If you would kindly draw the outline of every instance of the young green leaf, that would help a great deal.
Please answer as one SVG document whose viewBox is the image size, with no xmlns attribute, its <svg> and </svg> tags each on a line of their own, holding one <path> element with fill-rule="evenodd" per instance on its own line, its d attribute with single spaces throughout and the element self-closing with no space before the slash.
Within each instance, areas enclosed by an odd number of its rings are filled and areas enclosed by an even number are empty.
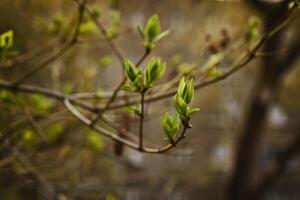
<svg viewBox="0 0 300 200">
<path fill-rule="evenodd" d="M 173 116 L 171 116 L 167 111 L 164 116 L 161 119 L 161 123 L 162 127 L 168 138 L 170 142 L 174 142 L 176 138 L 177 133 L 179 129 L 180 124 L 180 120 L 178 114 L 176 114 Z"/>
<path fill-rule="evenodd" d="M 158 16 L 156 15 L 154 15 L 150 17 L 146 24 L 144 31 L 144 35 L 145 35 L 148 42 L 153 42 L 156 37 L 160 34 L 161 30 L 161 28 Z"/>
<path fill-rule="evenodd" d="M 134 114 L 135 115 L 140 115 L 140 105 L 138 104 L 130 106 L 124 108 L 124 111 L 130 113 Z"/>
<path fill-rule="evenodd" d="M 136 67 L 134 63 L 133 63 L 128 59 L 126 59 L 124 64 L 127 77 L 132 81 L 130 82 L 135 82 L 135 81 L 140 74 L 141 76 L 141 70 Z"/>
<path fill-rule="evenodd" d="M 164 37 L 168 35 L 170 32 L 171 31 L 167 30 L 161 33 L 155 37 L 154 42 L 156 42 L 160 40 Z"/>
<path fill-rule="evenodd" d="M 188 106 L 187 115 L 188 116 L 190 116 L 194 113 L 199 111 L 201 109 L 199 108 L 189 108 Z"/>
<path fill-rule="evenodd" d="M 145 74 L 145 81 L 144 79 L 145 86 L 146 88 L 150 88 L 156 80 L 157 81 L 164 73 L 166 68 L 166 64 L 165 63 L 161 63 L 161 59 L 155 57 L 151 59 L 147 66 Z"/>
<path fill-rule="evenodd" d="M 173 98 L 173 103 L 175 108 L 177 112 L 180 116 L 183 119 L 187 118 L 187 111 L 188 105 L 186 103 L 179 94 L 176 94 Z"/>
<path fill-rule="evenodd" d="M 189 105 L 192 101 L 194 96 L 194 83 L 193 79 L 186 81 L 184 77 L 183 77 L 180 82 L 179 86 L 177 90 L 177 94 L 173 97 L 173 103 L 175 108 L 177 112 L 180 116 L 180 118 L 184 120 L 185 119 L 189 118 L 193 113 L 198 111 L 200 109 L 196 108 L 190 108 Z"/>
<path fill-rule="evenodd" d="M 143 44 L 145 48 L 149 51 L 154 48 L 156 42 L 163 38 L 164 37 L 169 34 L 169 30 L 168 30 L 161 32 L 161 27 L 159 19 L 157 15 L 154 15 L 150 17 L 146 23 L 146 24 L 143 30 L 139 25 L 137 28 L 137 29 L 139 33 L 143 39 Z"/>
<path fill-rule="evenodd" d="M 122 86 L 122 90 L 131 92 L 135 92 L 137 89 L 133 84 L 129 83 L 128 83 L 126 84 L 125 84 Z"/>
<path fill-rule="evenodd" d="M 192 100 L 194 95 L 194 83 L 193 79 L 189 80 L 190 81 L 185 81 L 185 78 L 183 77 L 180 82 L 177 93 L 181 96 L 181 97 L 186 103 L 187 104 L 191 103 Z"/>
<path fill-rule="evenodd" d="M 185 100 L 187 104 L 191 103 L 192 100 L 194 96 L 194 81 L 192 78 L 191 80 L 187 82 L 187 91 L 185 96 Z"/>
</svg>

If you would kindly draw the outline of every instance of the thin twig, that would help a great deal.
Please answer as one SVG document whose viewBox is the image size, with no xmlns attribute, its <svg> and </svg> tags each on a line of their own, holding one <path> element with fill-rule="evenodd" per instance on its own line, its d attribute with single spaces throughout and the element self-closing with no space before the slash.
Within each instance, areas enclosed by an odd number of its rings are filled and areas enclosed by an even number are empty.
<svg viewBox="0 0 300 200">
<path fill-rule="evenodd" d="M 40 87 L 29 85 L 22 84 L 17 86 L 16 87 L 13 83 L 3 82 L 5 81 L 0 81 L 0 89 L 6 90 L 11 92 L 16 93 L 20 92 L 22 93 L 37 94 L 41 95 L 58 100 L 62 102 L 63 102 L 65 98 L 69 98 L 71 102 L 72 102 L 81 107 L 92 112 L 98 112 L 100 109 L 85 101 L 82 101 L 73 97 L 62 93 L 58 91 Z"/>
<path fill-rule="evenodd" d="M 44 60 L 36 65 L 29 71 L 23 75 L 18 79 L 14 82 L 14 84 L 15 86 L 20 84 L 29 78 L 34 75 L 41 70 L 54 61 L 59 58 L 69 50 L 77 41 L 77 40 L 79 33 L 79 29 L 81 24 L 83 20 L 83 17 L 86 0 L 83 0 L 83 2 L 79 4 L 78 13 L 78 21 L 76 25 L 74 33 L 70 41 L 65 44 L 54 54 L 50 57 Z"/>
<path fill-rule="evenodd" d="M 139 147 L 142 151 L 143 147 L 143 132 L 144 116 L 144 105 L 145 91 L 142 91 L 141 94 L 141 110 L 139 114 L 140 119 L 139 126 Z"/>
<path fill-rule="evenodd" d="M 104 128 L 99 126 L 96 124 L 92 124 L 92 121 L 85 116 L 72 105 L 69 99 L 65 99 L 64 102 L 65 105 L 72 115 L 82 122 L 83 124 L 100 133 L 107 137 L 108 137 L 117 142 L 119 142 L 130 148 L 134 149 L 141 152 L 146 153 L 160 154 L 168 151 L 177 145 L 181 140 L 185 138 L 185 134 L 188 128 L 187 126 L 184 126 L 181 134 L 172 144 L 168 144 L 163 147 L 159 148 L 149 148 L 145 147 L 142 149 L 140 149 L 139 145 L 129 140 L 119 136 L 116 134 L 111 132 Z"/>
<path fill-rule="evenodd" d="M 144 53 L 138 61 L 137 60 L 136 66 L 139 67 L 151 52 L 151 51 L 147 49 L 146 48 Z"/>
<path fill-rule="evenodd" d="M 88 7 L 85 6 L 85 9 L 87 13 L 93 21 L 97 27 L 98 29 L 102 34 L 109 45 L 113 53 L 117 58 L 120 64 L 123 66 L 124 60 L 124 58 L 122 54 L 110 37 L 109 37 L 107 32 L 103 24 L 98 20 L 94 17 L 91 11 Z M 75 1 L 78 3 L 76 0 Z"/>
<path fill-rule="evenodd" d="M 127 79 L 125 75 L 122 80 L 114 91 L 111 97 L 105 106 L 102 110 L 93 120 L 93 124 L 95 124 L 101 117 L 104 112 L 109 109 L 114 101 L 117 97 L 122 88 L 122 86 L 126 83 Z M 139 67 L 151 52 L 150 50 L 145 50 L 145 52 L 136 64 L 137 67 Z"/>
</svg>

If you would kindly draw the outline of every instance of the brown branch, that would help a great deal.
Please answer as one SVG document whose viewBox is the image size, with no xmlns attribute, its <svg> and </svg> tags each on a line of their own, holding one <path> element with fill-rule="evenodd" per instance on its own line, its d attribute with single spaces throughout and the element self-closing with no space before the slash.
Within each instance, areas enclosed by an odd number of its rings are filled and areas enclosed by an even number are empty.
<svg viewBox="0 0 300 200">
<path fill-rule="evenodd" d="M 2 83 L 0 80 L 0 89 L 6 90 L 11 92 L 16 93 L 20 92 L 22 93 L 37 94 L 41 95 L 58 100 L 62 102 L 63 102 L 65 98 L 69 98 L 71 102 L 83 108 L 92 112 L 99 112 L 97 111 L 101 108 L 98 108 L 87 102 L 79 100 L 68 95 L 62 93 L 58 91 L 40 87 L 28 85 L 20 85 L 16 86 L 12 83 L 10 83 L 2 81 Z"/>
<path fill-rule="evenodd" d="M 193 154 L 193 150 L 191 149 L 184 149 L 179 150 L 177 149 L 175 153 L 174 150 L 171 154 L 171 152 L 168 152 L 168 155 L 179 156 L 190 156 Z M 115 131 L 119 129 L 121 127 L 116 126 L 116 123 L 111 120 L 107 119 L 106 117 L 102 116 L 101 120 L 111 128 L 115 130 Z M 124 130 L 124 133 L 128 139 L 132 141 L 137 142 L 139 141 L 139 138 L 135 135 L 129 131 Z M 144 140 L 144 143 L 147 144 L 147 145 L 160 150 L 160 151 L 164 150 L 161 148 L 157 148 L 157 145 L 150 142 Z M 179 141 L 176 140 L 177 144 L 176 142 L 175 145 L 178 144 Z M 184 136 L 182 135 L 179 137 L 183 137 L 180 140 L 184 138 Z M 167 148 L 169 148 L 169 145 L 167 145 L 168 146 Z M 166 146 L 165 147 L 166 148 Z"/>
<path fill-rule="evenodd" d="M 138 61 L 137 60 L 136 66 L 139 67 L 151 52 L 151 50 L 149 49 L 145 49 L 145 52 L 144 53 Z"/>
<path fill-rule="evenodd" d="M 119 136 L 116 134 L 111 132 L 104 128 L 92 123 L 92 120 L 89 119 L 85 116 L 72 105 L 69 99 L 65 98 L 64 103 L 66 107 L 74 117 L 75 117 L 85 125 L 96 131 L 109 138 L 117 142 L 119 142 L 130 148 L 145 153 L 151 153 L 158 154 L 163 153 L 168 151 L 177 145 L 181 140 L 185 138 L 185 134 L 188 128 L 188 127 L 184 125 L 181 135 L 172 143 L 160 148 L 149 148 L 145 147 L 142 149 L 140 149 L 139 145 L 129 140 Z"/>
</svg>

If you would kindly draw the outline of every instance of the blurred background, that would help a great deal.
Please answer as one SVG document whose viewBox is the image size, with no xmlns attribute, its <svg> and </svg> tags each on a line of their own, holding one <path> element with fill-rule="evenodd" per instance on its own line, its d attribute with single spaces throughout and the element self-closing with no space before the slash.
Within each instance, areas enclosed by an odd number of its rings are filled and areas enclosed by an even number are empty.
<svg viewBox="0 0 300 200">
<path fill-rule="evenodd" d="M 122 152 L 116 153 L 117 144 L 84 126 L 69 113 L 60 102 L 39 95 L 11 93 L 0 88 L 0 200 L 71 199 L 139 200 L 158 199 L 171 200 L 226 199 L 228 188 L 236 168 L 235 158 L 240 153 L 239 142 L 245 132 L 249 131 L 247 141 L 259 140 L 254 149 L 259 151 L 256 155 L 251 177 L 255 183 L 264 174 L 275 169 L 278 155 L 286 151 L 288 145 L 296 140 L 299 133 L 300 108 L 299 27 L 299 14 L 269 45 L 269 49 L 274 50 L 273 54 L 257 57 L 245 67 L 222 81 L 197 90 L 193 104 L 202 110 L 193 116 L 191 121 L 193 128 L 188 131 L 186 139 L 169 153 L 156 155 L 140 153 L 125 147 Z M 250 47 L 249 40 L 256 40 L 261 37 L 277 14 L 276 10 L 281 1 L 265 1 L 263 5 L 269 5 L 268 9 L 258 7 L 250 1 L 232 0 L 225 1 L 209 0 L 129 0 L 88 0 L 87 5 L 107 29 L 108 33 L 124 56 L 136 61 L 140 58 L 144 51 L 136 26 L 143 25 L 152 14 L 158 14 L 163 30 L 170 29 L 170 34 L 159 42 L 149 57 L 158 56 L 167 63 L 167 72 L 160 84 L 168 82 L 172 77 L 181 73 L 192 73 L 194 69 L 209 65 L 212 59 L 218 59 L 216 71 L 211 71 L 209 75 L 213 76 L 229 68 L 242 53 Z M 26 83 L 56 90 L 69 94 L 79 92 L 96 92 L 100 94 L 114 89 L 121 79 L 122 72 L 118 62 L 101 34 L 93 22 L 86 15 L 79 29 L 80 33 L 77 44 L 63 55 L 26 81 Z M 23 53 L 32 53 L 31 49 L 41 49 L 53 52 L 59 45 L 47 45 L 57 38 L 64 42 L 65 29 L 76 24 L 77 4 L 71 0 L 62 1 L 54 0 L 0 0 L 0 34 L 8 30 L 14 30 L 14 52 L 19 55 Z M 296 153 L 286 162 L 285 169 L 274 183 L 263 195 L 263 199 L 278 200 L 296 200 L 300 198 L 300 160 Z M 166 111 L 171 110 L 171 98 L 162 101 L 147 104 L 146 109 L 152 114 L 146 118 L 145 137 L 148 142 L 160 145 L 165 144 L 163 131 L 160 125 L 160 118 Z M 6 68 L 7 62 L 3 62 L 0 71 L 0 80 L 13 81 L 39 61 L 29 60 Z M 123 117 L 124 108 L 106 113 L 115 124 L 123 124 L 127 122 L 128 128 L 133 134 L 138 132 L 138 118 L 129 114 Z M 280 73 L 278 80 L 271 82 L 269 90 L 261 87 L 273 72 L 268 71 L 279 60 L 291 69 Z M 251 115 L 257 93 L 266 99 L 264 106 Z M 214 45 L 224 37 L 224 32 L 229 41 L 224 49 L 214 51 Z M 257 139 L 254 132 L 260 132 L 261 137 Z M 102 99 L 96 99 L 93 103 L 100 104 Z M 251 124 L 251 117 L 256 121 Z"/>
</svg>

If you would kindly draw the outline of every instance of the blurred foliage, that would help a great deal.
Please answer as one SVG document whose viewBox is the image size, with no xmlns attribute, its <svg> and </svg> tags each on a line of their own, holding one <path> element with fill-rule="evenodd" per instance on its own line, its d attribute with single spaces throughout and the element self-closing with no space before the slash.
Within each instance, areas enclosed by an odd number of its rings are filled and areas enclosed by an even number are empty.
<svg viewBox="0 0 300 200">
<path fill-rule="evenodd" d="M 101 135 L 97 132 L 93 131 L 89 131 L 91 132 L 88 132 L 87 137 L 87 142 L 90 148 L 96 152 L 101 152 L 103 150 L 104 146 L 103 140 Z"/>
<path fill-rule="evenodd" d="M 17 104 L 17 100 L 15 96 L 15 95 L 10 92 L 4 90 L 0 90 L 0 101 L 2 105 L 9 107 L 15 107 Z"/>
<path fill-rule="evenodd" d="M 32 104 L 35 109 L 36 112 L 45 114 L 45 113 L 49 112 L 50 109 L 52 104 L 50 100 L 44 96 L 36 94 L 32 95 L 31 94 L 29 98 L 30 100 L 30 104 Z"/>
<path fill-rule="evenodd" d="M 60 122 L 55 122 L 57 123 L 50 124 L 48 128 L 47 129 L 47 134 L 50 142 L 55 142 L 63 133 L 65 128 L 64 124 Z"/>
<path fill-rule="evenodd" d="M 1 34 L 0 35 L 0 64 L 6 60 L 7 59 L 12 58 L 16 56 L 17 56 L 18 52 L 17 51 L 13 49 L 14 41 L 14 34 L 13 30 L 10 30 L 5 32 Z"/>
</svg>

